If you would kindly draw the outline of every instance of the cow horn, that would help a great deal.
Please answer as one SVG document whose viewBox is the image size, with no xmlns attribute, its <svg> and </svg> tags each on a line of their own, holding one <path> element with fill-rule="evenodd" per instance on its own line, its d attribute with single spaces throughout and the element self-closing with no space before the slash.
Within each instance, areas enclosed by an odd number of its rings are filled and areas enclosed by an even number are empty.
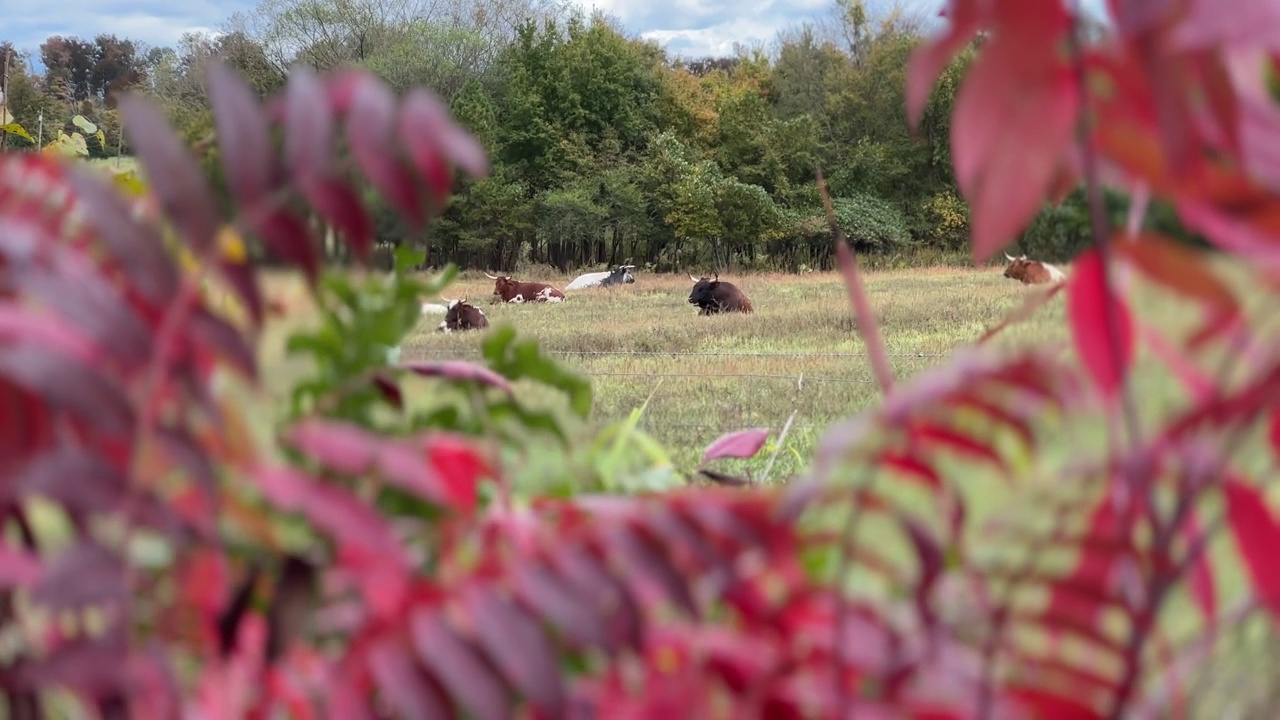
<svg viewBox="0 0 1280 720">
<path fill-rule="evenodd" d="M 1004 254 L 1009 261 L 1015 261 L 1015 258 L 1011 256 L 1006 252 Z"/>
<path fill-rule="evenodd" d="M 499 279 L 498 277 L 490 275 L 486 272 L 483 273 L 490 279 L 494 279 L 495 280 Z"/>
<path fill-rule="evenodd" d="M 691 280 L 692 281 L 696 283 L 699 282 L 699 278 L 696 278 L 690 274 L 689 276 Z"/>
</svg>

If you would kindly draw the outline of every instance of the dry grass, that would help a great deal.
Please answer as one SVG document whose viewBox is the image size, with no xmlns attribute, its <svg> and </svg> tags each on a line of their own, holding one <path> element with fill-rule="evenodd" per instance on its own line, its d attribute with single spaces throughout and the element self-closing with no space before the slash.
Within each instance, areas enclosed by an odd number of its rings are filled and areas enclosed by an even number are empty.
<svg viewBox="0 0 1280 720">
<path fill-rule="evenodd" d="M 722 433 L 750 426 L 767 426 L 777 434 L 793 411 L 797 415 L 784 452 L 778 458 L 774 477 L 800 472 L 824 426 L 874 403 L 879 395 L 840 280 L 836 273 L 724 275 L 752 298 L 756 313 L 700 317 L 687 299 L 691 284 L 686 274 L 640 274 L 634 285 L 573 291 L 561 304 L 490 305 L 493 282 L 478 272 L 462 273 L 444 295 L 465 298 L 485 309 L 492 325 L 509 324 L 591 379 L 596 397 L 590 422 L 597 425 L 620 420 L 650 399 L 639 426 L 666 445 L 679 469 L 694 469 L 704 446 Z M 1023 301 L 1032 289 L 1002 277 L 1000 268 L 931 267 L 866 273 L 867 283 L 898 379 L 905 380 L 940 362 L 956 348 L 967 345 Z M 441 317 L 426 315 L 403 345 L 403 360 L 478 359 L 482 331 L 447 335 L 433 332 Z M 1009 328 L 1000 343 L 1055 340 L 1068 347 L 1063 298 L 1060 294 L 1023 323 Z M 283 359 L 283 331 L 269 334 L 261 355 L 270 385 L 280 387 L 304 369 L 300 361 Z M 1177 397 L 1162 373 L 1135 373 L 1134 384 L 1145 414 L 1156 413 Z M 1148 288 L 1133 288 L 1134 300 L 1156 308 L 1167 331 L 1174 321 L 1194 319 L 1180 303 L 1147 298 Z M 295 306 L 303 299 L 297 282 L 276 278 L 271 293 L 292 295 Z M 533 385 L 520 388 L 528 403 L 544 406 L 557 400 Z M 548 281 L 563 287 L 572 276 L 518 275 L 518 279 Z"/>
<path fill-rule="evenodd" d="M 777 433 L 794 410 L 796 416 L 788 443 L 798 452 L 780 455 L 778 471 L 796 472 L 825 425 L 875 402 L 878 393 L 839 278 L 837 274 L 721 276 L 747 292 L 757 310 L 754 314 L 701 317 L 687 299 L 691 283 L 686 275 L 641 274 L 634 286 L 571 292 L 562 305 L 489 305 L 493 282 L 478 273 L 458 279 L 446 295 L 467 298 L 484 308 L 492 324 L 510 323 L 592 379 L 596 397 L 593 422 L 620 420 L 652 396 L 640 425 L 672 450 L 677 467 L 692 469 L 706 444 L 724 432 L 749 426 L 767 426 Z M 1027 288 L 1001 277 L 999 269 L 932 268 L 868 274 L 868 283 L 898 376 L 906 379 L 935 363 L 997 322 L 1028 293 Z M 446 335 L 431 332 L 439 318 L 426 317 L 404 347 L 404 359 L 476 358 L 481 338 L 477 333 Z M 1062 302 L 1056 299 L 1029 327 L 1016 329 L 1014 335 L 1062 334 Z M 537 277 L 563 286 L 571 278 Z"/>
</svg>

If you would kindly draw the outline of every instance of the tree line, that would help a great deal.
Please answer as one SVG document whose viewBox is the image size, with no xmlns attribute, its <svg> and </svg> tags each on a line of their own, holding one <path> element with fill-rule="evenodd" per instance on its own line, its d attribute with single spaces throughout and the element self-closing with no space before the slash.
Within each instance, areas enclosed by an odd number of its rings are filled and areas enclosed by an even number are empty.
<svg viewBox="0 0 1280 720">
<path fill-rule="evenodd" d="M 206 144 L 213 127 L 202 77 L 209 58 L 224 57 L 264 93 L 280 88 L 294 62 L 322 70 L 355 64 L 377 71 L 396 90 L 424 84 L 441 95 L 459 120 L 482 140 L 494 163 L 489 178 L 460 183 L 448 211 L 431 227 L 429 243 L 400 227 L 389 207 L 378 214 L 379 237 L 387 246 L 408 243 L 425 249 L 424 265 L 510 270 L 541 263 L 567 270 L 627 262 L 651 271 L 690 269 L 804 271 L 832 266 L 831 241 L 814 178 L 821 167 L 843 230 L 858 252 L 896 257 L 964 252 L 968 238 L 969 209 L 954 185 L 949 147 L 950 114 L 961 76 L 977 45 L 966 47 L 942 74 L 917 134 L 906 129 L 903 94 L 906 60 L 928 32 L 928 18 L 896 10 L 872 15 L 860 0 L 838 0 L 828 17 L 787 28 L 769 48 L 740 46 L 728 57 L 672 58 L 659 43 L 634 37 L 608 16 L 539 0 L 263 0 L 252 14 L 232 16 L 218 36 L 187 34 L 176 47 L 152 47 L 104 33 L 91 40 L 51 36 L 38 49 L 42 74 L 19 52 L 11 62 L 7 103 L 13 121 L 40 137 L 6 136 L 9 151 L 35 147 L 90 124 L 101 131 L 83 150 L 93 158 L 129 154 L 113 105 L 120 90 L 139 90 L 155 97 L 191 143 Z M 1020 242 L 1020 249 L 1048 260 L 1068 257 L 1090 240 L 1082 193 L 1076 192 L 1058 206 L 1046 206 Z"/>
</svg>

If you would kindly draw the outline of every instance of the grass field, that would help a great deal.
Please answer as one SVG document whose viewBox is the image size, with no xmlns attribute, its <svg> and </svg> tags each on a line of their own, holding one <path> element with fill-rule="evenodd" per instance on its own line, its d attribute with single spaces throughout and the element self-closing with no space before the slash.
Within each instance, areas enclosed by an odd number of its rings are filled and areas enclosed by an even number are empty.
<svg viewBox="0 0 1280 720">
<path fill-rule="evenodd" d="M 837 274 L 725 276 L 752 297 L 755 314 L 700 317 L 687 299 L 691 284 L 686 275 L 641 274 L 634 285 L 570 292 L 564 304 L 489 305 L 493 282 L 479 273 L 466 273 L 445 292 L 450 297 L 466 297 L 486 311 L 492 324 L 510 323 L 568 365 L 591 377 L 595 395 L 592 424 L 620 420 L 649 400 L 639 425 L 670 449 L 678 469 L 694 469 L 704 446 L 722 433 L 746 427 L 769 427 L 775 439 L 793 411 L 796 415 L 773 475 L 784 477 L 801 469 L 824 426 L 874 402 L 879 393 L 853 321 L 842 282 Z M 972 341 L 1022 300 L 1029 289 L 1000 275 L 1000 269 L 933 268 L 868 274 L 868 282 L 898 377 L 905 379 L 938 362 L 958 346 Z M 482 333 L 436 334 L 439 316 L 425 316 L 403 347 L 403 359 L 478 358 Z M 1065 336 L 1061 299 L 1056 299 L 1027 326 L 1012 329 L 1011 336 Z M 562 285 L 571 278 L 540 278 Z"/>
</svg>

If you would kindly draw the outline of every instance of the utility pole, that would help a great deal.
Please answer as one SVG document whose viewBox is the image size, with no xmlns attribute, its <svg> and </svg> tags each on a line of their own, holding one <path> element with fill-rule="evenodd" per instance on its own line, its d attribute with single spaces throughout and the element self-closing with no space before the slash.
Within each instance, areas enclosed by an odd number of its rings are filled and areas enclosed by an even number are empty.
<svg viewBox="0 0 1280 720">
<path fill-rule="evenodd" d="M 8 108 L 9 73 L 10 57 L 12 50 L 7 47 L 5 51 L 2 79 L 0 86 L 0 120 L 4 120 L 9 115 Z M 0 129 L 0 152 L 7 153 L 7 140 L 8 132 Z"/>
</svg>

